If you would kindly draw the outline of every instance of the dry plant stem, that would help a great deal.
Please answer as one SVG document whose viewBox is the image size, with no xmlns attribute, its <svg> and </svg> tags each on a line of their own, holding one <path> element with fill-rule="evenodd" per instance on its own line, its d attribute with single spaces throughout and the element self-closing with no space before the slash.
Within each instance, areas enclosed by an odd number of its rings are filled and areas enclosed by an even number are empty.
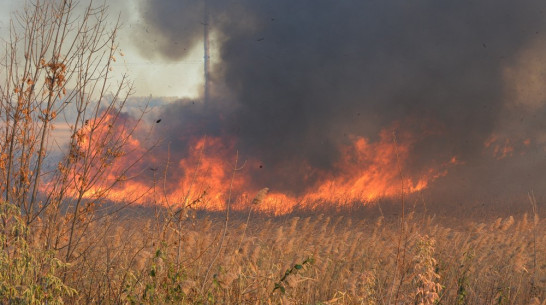
<svg viewBox="0 0 546 305">
<path fill-rule="evenodd" d="M 11 191 L 10 183 L 12 171 L 12 160 L 14 160 L 15 139 L 17 132 L 19 120 L 24 117 L 21 114 L 25 102 L 24 93 L 22 89 L 18 92 L 17 105 L 13 118 L 13 122 L 10 139 L 5 141 L 9 143 L 7 172 L 5 180 L 6 184 L 6 192 L 5 194 L 6 202 L 10 202 L 9 196 Z M 33 30 L 35 27 L 39 8 L 36 7 L 30 23 L 31 31 L 26 31 L 25 36 L 28 35 L 28 40 L 31 41 L 35 34 Z M 25 86 L 26 76 L 29 71 L 31 65 L 30 61 L 26 60 L 23 72 L 24 77 L 19 80 L 21 88 Z M 32 50 L 30 42 L 24 52 L 27 54 Z M 13 67 L 15 59 L 11 59 L 11 63 L 7 64 L 10 68 L 10 72 Z M 7 112 L 6 110 L 6 123 L 9 123 Z M 14 45 L 12 42 L 11 47 L 11 51 L 13 52 Z M 7 137 L 10 131 L 6 130 L 6 135 Z M 8 108 L 12 108 L 11 102 L 8 106 Z M 8 129 L 8 124 L 6 124 L 6 129 Z M 13 31 L 13 25 L 10 30 Z M 22 159 L 24 154 L 20 155 Z M 9 33 L 13 35 L 13 32 Z M 38 72 L 38 68 L 36 72 Z"/>
<path fill-rule="evenodd" d="M 194 186 L 201 163 L 203 155 L 204 146 L 200 149 L 198 162 L 197 163 L 189 186 L 185 196 L 182 204 L 177 211 L 173 212 L 172 207 L 168 199 L 166 185 L 168 166 L 170 158 L 170 145 L 169 143 L 168 157 L 167 166 L 166 164 L 163 180 L 163 194 L 166 205 L 169 210 L 169 216 L 167 220 L 164 224 L 161 230 L 160 237 L 164 241 L 167 229 L 176 217 L 176 224 L 177 228 L 174 230 L 178 236 L 176 264 L 177 272 L 180 270 L 181 242 L 182 242 L 182 224 L 184 212 L 188 205 L 189 198 L 193 187 Z"/>
<path fill-rule="evenodd" d="M 181 243 L 182 243 L 182 225 L 183 217 L 185 213 L 185 210 L 188 206 L 188 202 L 190 197 L 191 191 L 195 183 L 199 169 L 201 165 L 205 145 L 203 145 L 200 150 L 199 154 L 199 158 L 195 168 L 189 188 L 184 199 L 184 203 L 179 212 L 177 220 L 178 236 L 177 255 L 176 262 L 177 268 L 177 272 L 179 271 L 180 267 Z M 204 142 L 206 144 L 206 137 Z"/>
<path fill-rule="evenodd" d="M 396 155 L 399 174 L 400 179 L 401 183 L 401 203 L 402 207 L 401 214 L 401 222 L 400 233 L 397 246 L 396 257 L 396 264 L 393 277 L 393 283 L 390 290 L 389 295 L 388 303 L 386 304 L 391 304 L 393 290 L 396 286 L 395 304 L 398 304 L 399 293 L 404 279 L 405 272 L 403 270 L 405 264 L 406 244 L 407 243 L 405 225 L 405 199 L 404 180 L 400 162 L 397 141 L 396 131 L 393 131 L 393 143 Z M 400 272 L 400 277 L 398 285 L 396 285 L 397 277 Z M 400 258 L 401 252 L 402 250 L 402 255 Z M 404 243 L 402 248 L 402 242 Z"/>
<path fill-rule="evenodd" d="M 535 196 L 533 192 L 529 192 L 528 195 L 529 200 L 532 206 L 533 214 L 533 281 L 537 280 L 536 279 L 537 267 L 537 252 L 536 248 L 537 230 L 536 228 L 538 223 L 538 213 L 537 202 Z"/>
<path fill-rule="evenodd" d="M 51 86 L 48 97 L 45 117 L 43 123 L 41 138 L 40 143 L 40 147 L 37 154 L 38 158 L 35 171 L 34 183 L 29 208 L 31 211 L 35 200 L 40 179 L 40 175 L 42 168 L 42 163 L 45 156 L 45 151 L 46 137 L 48 133 L 48 125 L 51 120 L 50 117 L 54 99 L 56 95 L 55 91 L 52 90 L 55 83 L 60 75 L 58 75 L 58 70 L 54 70 L 51 77 Z M 68 13 L 63 16 L 66 18 L 58 20 L 58 27 L 54 43 L 53 54 L 61 54 L 62 44 L 58 44 L 59 40 L 65 38 L 68 23 L 70 18 L 71 4 L 64 1 L 60 11 L 68 10 Z M 56 65 L 59 59 L 54 55 L 52 63 Z"/>
<path fill-rule="evenodd" d="M 32 213 L 32 206 L 35 199 L 32 199 L 30 204 L 27 207 L 26 200 L 28 190 L 24 187 L 22 179 L 20 182 L 19 189 L 23 189 L 23 201 L 22 206 L 25 210 L 27 217 L 27 225 L 29 222 L 29 218 Z M 43 121 L 43 132 L 47 130 L 48 117 L 51 110 L 51 98 L 49 98 L 47 108 L 46 117 Z M 28 169 L 29 164 L 25 161 L 26 154 L 21 154 L 21 167 L 25 169 L 24 171 L 28 173 L 29 167 Z M 40 152 L 38 155 L 39 165 L 41 165 L 40 157 L 42 156 L 43 150 L 43 144 L 45 140 L 43 136 L 40 142 Z M 24 138 L 22 151 L 25 151 L 25 146 L 27 142 L 31 137 L 27 133 L 23 133 Z M 32 19 L 32 28 L 36 27 L 37 14 L 35 13 Z M 33 84 L 29 88 L 30 90 L 28 94 L 29 98 L 33 94 L 35 89 L 35 85 Z M 27 48 L 26 53 L 28 54 L 32 53 L 32 48 L 30 43 Z M 26 60 L 25 65 L 25 71 L 30 68 L 30 62 Z M 34 73 L 33 79 L 37 78 L 39 74 L 39 68 Z M 33 33 L 29 33 L 30 41 L 32 41 Z M 39 170 L 41 166 L 38 166 L 35 168 L 35 172 Z M 34 189 L 36 188 L 37 182 L 34 182 Z M 19 94 L 19 98 L 21 99 L 24 97 Z M 39 179 L 39 174 L 34 177 Z M 27 108 L 29 105 L 29 101 L 27 101 Z M 35 197 L 34 191 L 33 193 L 33 198 Z M 23 93 L 22 89 L 20 94 L 24 94 Z M 24 87 L 24 83 L 20 85 Z M 43 49 L 41 54 L 43 56 Z M 22 81 L 25 82 L 24 78 Z"/>
<path fill-rule="evenodd" d="M 162 240 L 165 229 L 167 227 L 171 217 L 172 211 L 169 200 L 166 195 L 166 184 L 168 171 L 169 169 L 171 152 L 170 149 L 170 143 L 169 141 L 167 151 L 167 160 L 163 171 L 162 184 L 162 192 L 158 197 L 157 192 L 156 187 L 157 182 L 155 178 L 157 169 L 150 168 L 154 174 L 154 214 L 155 224 L 157 235 L 157 240 Z M 166 222 L 162 220 L 161 207 L 161 200 L 164 200 L 165 205 L 169 211 L 168 218 Z M 158 201 L 157 197 L 163 198 Z M 150 128 L 150 135 L 152 131 Z"/>
<path fill-rule="evenodd" d="M 167 152 L 167 159 L 163 173 L 162 193 L 161 195 L 163 198 L 165 204 L 168 209 L 168 217 L 167 221 L 162 221 L 162 216 L 160 212 L 160 206 L 158 205 L 155 206 L 155 220 L 156 224 L 155 225 L 157 229 L 157 236 L 158 236 L 157 240 L 164 240 L 164 236 L 167 228 L 172 219 L 172 208 L 167 195 L 167 177 L 169 169 L 171 154 L 170 146 L 171 144 L 169 141 Z M 154 193 L 154 201 L 156 197 Z M 152 130 L 150 130 L 151 135 Z M 155 170 L 154 173 L 155 176 Z"/>
<path fill-rule="evenodd" d="M 13 125 L 11 129 L 11 137 L 8 141 L 9 145 L 8 160 L 11 162 L 8 162 L 6 180 L 6 202 L 9 202 L 9 195 L 11 191 L 10 183 L 11 179 L 12 168 L 12 164 L 11 160 L 15 159 L 14 156 L 14 148 L 16 132 L 17 130 L 19 121 L 22 117 L 20 114 L 23 109 L 25 100 L 24 97 L 24 91 L 20 90 L 18 93 L 17 106 L 15 113 L 13 117 Z M 25 60 L 25 66 L 23 72 L 24 77 L 21 78 L 21 88 L 23 88 L 25 84 L 25 79 L 29 68 L 30 70 L 30 62 Z M 38 12 L 38 7 L 36 7 L 31 22 L 31 29 L 34 29 L 36 22 L 36 16 Z M 26 32 L 24 36 L 29 35 L 29 40 L 31 41 L 34 34 L 32 30 Z M 28 55 L 31 48 L 30 42 L 24 52 Z M 13 65 L 13 58 L 12 61 L 9 65 L 11 69 Z M 11 46 L 13 52 L 13 43 Z M 6 135 L 8 135 L 8 131 L 6 131 Z M 6 120 L 8 117 L 6 114 Z"/>
<path fill-rule="evenodd" d="M 241 238 L 237 247 L 235 250 L 236 252 L 240 250 L 242 245 L 243 244 L 246 233 L 248 227 L 251 214 L 252 210 L 252 202 L 249 207 L 249 210 L 245 224 L 245 226 L 241 236 Z"/>
<path fill-rule="evenodd" d="M 166 161 L 163 177 L 163 183 L 162 187 L 163 195 L 165 202 L 166 206 L 170 209 L 171 209 L 171 205 L 168 198 L 167 193 L 167 174 L 169 169 L 171 154 L 171 149 L 170 151 L 171 144 L 170 146 L 171 143 L 168 144 L 167 155 L 167 163 Z"/>
<path fill-rule="evenodd" d="M 83 184 L 86 182 L 82 182 L 81 188 L 78 190 L 78 194 L 76 202 L 73 213 L 72 222 L 70 230 L 70 235 L 67 248 L 66 259 L 67 263 L 69 261 L 72 254 L 73 246 L 72 242 L 74 237 L 76 221 L 77 221 L 78 217 L 79 210 L 84 196 L 90 188 L 90 186 Z M 91 154 L 86 154 L 85 158 L 84 173 L 85 177 L 89 180 L 90 184 L 97 176 L 92 174 L 90 169 L 94 161 L 95 157 L 92 152 Z M 92 142 L 88 140 L 87 149 L 88 153 L 93 151 Z M 110 52 L 110 57 L 114 56 L 113 55 L 114 45 L 114 39 L 111 40 L 112 45 Z M 93 137 L 96 130 L 96 128 L 92 128 L 90 133 L 90 137 Z M 104 88 L 106 81 L 109 78 L 106 76 L 105 80 L 102 84 L 103 88 Z M 115 114 L 116 118 L 119 114 L 119 112 Z M 115 30 L 112 36 L 115 37 Z M 122 89 L 118 87 L 118 95 L 120 89 Z M 108 64 L 109 66 L 111 62 L 109 60 Z"/>
<path fill-rule="evenodd" d="M 221 238 L 219 242 L 218 249 L 214 256 L 205 273 L 201 290 L 202 294 L 204 292 L 210 272 L 214 264 L 221 252 L 223 245 L 227 232 L 229 220 L 230 212 L 231 199 L 232 195 L 233 184 L 236 172 L 243 169 L 244 163 L 240 168 L 238 162 L 238 151 L 237 151 L 231 179 L 230 184 L 228 198 L 226 202 L 226 214 L 225 219 L 224 226 Z"/>
</svg>

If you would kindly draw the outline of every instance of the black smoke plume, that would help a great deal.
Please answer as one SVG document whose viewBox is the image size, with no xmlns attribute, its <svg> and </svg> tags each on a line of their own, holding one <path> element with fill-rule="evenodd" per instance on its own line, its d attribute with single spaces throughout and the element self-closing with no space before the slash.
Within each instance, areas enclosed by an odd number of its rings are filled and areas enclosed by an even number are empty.
<svg viewBox="0 0 546 305">
<path fill-rule="evenodd" d="M 409 171 L 421 169 L 428 164 L 439 164 L 455 155 L 462 162 L 445 177 L 438 180 L 436 189 L 450 194 L 472 192 L 495 194 L 501 190 L 524 192 L 531 188 L 544 186 L 544 173 L 536 169 L 545 169 L 543 135 L 546 107 L 541 104 L 532 108 L 516 103 L 506 76 L 510 67 L 517 66 L 524 51 L 546 38 L 545 1 L 484 0 L 480 1 L 330 0 L 207 0 L 210 28 L 219 51 L 217 61 L 211 72 L 212 92 L 208 104 L 186 101 L 170 106 L 164 112 L 163 131 L 172 139 L 180 139 L 173 147 L 183 149 L 185 142 L 183 134 L 228 136 L 237 139 L 236 147 L 241 153 L 262 160 L 264 170 L 254 174 L 256 184 L 283 191 L 299 192 L 312 182 L 303 165 L 330 171 L 339 157 L 339 145 L 347 144 L 351 135 L 363 136 L 375 140 L 381 129 L 393 127 L 427 135 L 420 138 L 411 155 Z M 204 0 L 142 0 L 140 10 L 141 16 L 152 34 L 161 39 L 159 44 L 139 43 L 138 48 L 146 55 L 168 61 L 182 60 L 191 46 L 202 43 Z M 497 155 L 485 143 L 494 135 L 510 139 L 514 151 L 506 156 Z M 521 145 L 528 137 L 531 144 Z"/>
</svg>

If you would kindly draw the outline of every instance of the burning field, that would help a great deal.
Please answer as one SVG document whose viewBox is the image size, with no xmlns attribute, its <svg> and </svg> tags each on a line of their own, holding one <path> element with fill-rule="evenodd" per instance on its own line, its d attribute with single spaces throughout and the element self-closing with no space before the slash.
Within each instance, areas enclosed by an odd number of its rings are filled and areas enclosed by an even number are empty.
<svg viewBox="0 0 546 305">
<path fill-rule="evenodd" d="M 437 179 L 447 174 L 449 168 L 460 163 L 454 156 L 433 168 L 425 168 L 412 175 L 405 175 L 408 164 L 408 158 L 418 139 L 410 133 L 396 133 L 396 128 L 382 130 L 376 142 L 357 136 L 348 136 L 345 144 L 339 148 L 339 159 L 333 164 L 331 169 L 314 168 L 305 161 L 293 168 L 271 169 L 260 160 L 245 158 L 237 152 L 234 142 L 221 137 L 205 136 L 199 138 L 191 137 L 183 141 L 188 147 L 181 152 L 158 150 L 143 156 L 139 163 L 148 166 L 143 169 L 137 166 L 138 171 L 131 179 L 117 183 L 113 189 L 103 190 L 113 184 L 119 176 L 119 171 L 113 171 L 104 181 L 87 192 L 86 197 L 92 198 L 105 195 L 105 199 L 119 203 L 130 201 L 141 204 L 159 204 L 179 208 L 184 206 L 212 211 L 225 210 L 227 200 L 233 201 L 232 207 L 237 210 L 247 209 L 254 195 L 262 188 L 269 185 L 261 185 L 257 181 L 273 177 L 293 175 L 300 179 L 296 187 L 273 189 L 256 209 L 260 211 L 277 215 L 286 214 L 297 210 L 311 210 L 325 206 L 341 208 L 347 206 L 372 204 L 379 200 L 394 199 L 422 191 Z M 131 138 L 124 149 L 131 153 L 116 161 L 115 166 L 121 169 L 128 167 L 128 163 L 133 162 L 135 152 L 142 153 L 146 150 L 140 140 Z M 137 170 L 132 170 L 126 175 L 131 176 L 132 172 Z"/>
<path fill-rule="evenodd" d="M 0 33 L 5 36 L 0 74 L 0 303 L 15 304 L 448 304 L 546 305 L 546 224 L 544 220 L 546 180 L 546 3 L 536 0 L 484 0 L 477 2 L 323 0 L 156 0 L 110 1 L 111 7 L 79 4 L 69 0 L 31 1 L 4 26 L 0 11 Z M 133 83 L 121 70 L 139 71 Z M 127 13 L 114 20 L 109 8 Z M 194 94 L 179 79 L 194 83 Z M 198 69 L 183 70 L 180 65 L 199 65 Z M 168 90 L 186 93 L 166 98 Z"/>
<path fill-rule="evenodd" d="M 382 200 L 399 200 L 406 195 L 417 194 L 435 205 L 503 201 L 517 205 L 530 191 L 545 188 L 546 180 L 540 173 L 546 167 L 544 133 L 544 94 L 542 88 L 544 55 L 542 4 L 531 1 L 514 11 L 510 2 L 497 3 L 436 5 L 426 2 L 413 6 L 349 1 L 333 10 L 326 2 L 309 6 L 282 2 L 262 6 L 248 0 L 233 6 L 219 1 L 190 1 L 151 1 L 142 2 L 138 12 L 147 27 L 135 24 L 131 33 L 134 46 L 144 57 L 167 63 L 185 60 L 191 46 L 205 45 L 204 85 L 198 97 L 165 100 L 160 97 L 148 99 L 151 107 L 129 147 L 128 151 L 145 151 L 154 143 L 154 148 L 128 176 L 133 177 L 109 191 L 108 200 L 123 202 L 128 194 L 138 202 L 177 206 L 191 205 L 203 209 L 217 211 L 225 209 L 226 201 L 231 201 L 234 209 L 245 209 L 256 192 L 267 186 L 271 192 L 259 210 L 278 215 L 301 209 L 366 205 Z M 134 158 L 119 162 L 132 165 Z"/>
</svg>

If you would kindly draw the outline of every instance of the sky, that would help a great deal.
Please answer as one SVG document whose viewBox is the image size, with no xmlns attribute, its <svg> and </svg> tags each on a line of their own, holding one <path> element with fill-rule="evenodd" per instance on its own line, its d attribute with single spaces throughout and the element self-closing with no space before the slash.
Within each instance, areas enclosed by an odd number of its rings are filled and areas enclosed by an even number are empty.
<svg viewBox="0 0 546 305">
<path fill-rule="evenodd" d="M 187 57 L 176 61 L 167 61 L 157 57 L 143 55 L 133 41 L 139 41 L 139 35 L 134 33 L 146 32 L 146 25 L 140 16 L 138 0 L 129 0 L 127 1 L 107 1 L 111 17 L 116 17 L 120 14 L 122 25 L 118 41 L 125 56 L 117 61 L 114 67 L 128 74 L 135 85 L 135 96 L 172 97 L 197 97 L 202 89 L 203 77 L 203 46 L 195 45 L 180 46 L 187 49 Z M 0 33 L 1 37 L 6 37 L 12 12 L 23 10 L 25 1 L 15 0 L 0 0 Z M 155 39 L 148 37 L 146 43 L 152 45 L 156 43 Z"/>
<path fill-rule="evenodd" d="M 377 143 L 383 130 L 392 130 L 415 135 L 407 171 L 415 174 L 439 166 L 454 157 L 461 161 L 445 175 L 436 180 L 433 190 L 456 197 L 476 193 L 486 197 L 509 193 L 525 194 L 532 189 L 546 189 L 546 92 L 543 88 L 546 81 L 546 3 L 539 0 L 522 0 L 515 4 L 512 0 L 448 1 L 426 0 L 338 0 L 208 0 L 209 23 L 211 31 L 211 97 L 207 104 L 202 102 L 203 65 L 203 0 L 121 0 L 108 2 L 113 16 L 120 11 L 123 23 L 120 44 L 125 56 L 117 64 L 134 78 L 137 96 L 151 96 L 156 100 L 175 97 L 155 114 L 163 120 L 156 130 L 171 143 L 170 148 L 183 159 L 193 138 L 209 136 L 225 139 L 225 145 L 257 160 L 268 170 L 252 172 L 255 185 L 295 193 L 303 192 L 320 177 L 308 172 L 336 172 L 345 147 L 360 136 Z M 16 9 L 21 2 L 2 0 L 2 7 Z M 7 9 L 0 14 L 1 27 L 5 29 Z"/>
</svg>

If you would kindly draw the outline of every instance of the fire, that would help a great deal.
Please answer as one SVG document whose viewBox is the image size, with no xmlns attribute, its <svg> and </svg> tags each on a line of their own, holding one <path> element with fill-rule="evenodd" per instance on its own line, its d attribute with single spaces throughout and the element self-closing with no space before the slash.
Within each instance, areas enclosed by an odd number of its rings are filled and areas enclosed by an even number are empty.
<svg viewBox="0 0 546 305">
<path fill-rule="evenodd" d="M 517 154 L 525 154 L 529 147 L 531 146 L 532 142 L 530 138 L 523 138 L 525 139 L 518 138 L 502 136 L 497 134 L 492 134 L 484 143 L 484 147 L 486 152 L 496 159 L 499 160 L 512 157 Z"/>
<path fill-rule="evenodd" d="M 331 174 L 318 184 L 311 188 L 305 195 L 295 198 L 279 193 L 270 194 L 262 209 L 276 213 L 288 213 L 297 208 L 312 208 L 325 204 L 333 204 L 342 207 L 356 202 L 366 204 L 385 198 L 394 198 L 399 196 L 403 193 L 408 194 L 417 192 L 427 188 L 430 182 L 447 173 L 446 169 L 442 170 L 429 169 L 424 173 L 416 177 L 405 175 L 404 170 L 407 164 L 410 150 L 415 140 L 409 133 L 402 136 L 403 142 L 399 143 L 394 142 L 392 133 L 387 130 L 383 130 L 380 135 L 380 141 L 373 143 L 362 137 L 357 136 L 353 137 L 352 145 L 343 148 L 342 158 L 336 166 L 335 174 Z M 447 163 L 453 163 L 456 158 Z"/>
<path fill-rule="evenodd" d="M 146 150 L 142 142 L 133 135 L 129 126 L 125 124 L 128 120 L 119 116 L 123 115 L 114 111 L 106 112 L 92 120 L 81 121 L 81 127 L 74 131 L 70 130 L 71 138 L 67 146 L 68 154 L 59 162 L 57 167 L 60 174 L 42 185 L 41 192 L 46 193 L 53 193 L 60 188 L 65 188 L 64 193 L 73 198 L 81 198 L 93 200 L 104 197 L 116 201 L 123 201 L 133 197 L 128 195 L 142 193 L 143 186 L 138 187 L 124 184 L 122 189 L 120 186 L 123 182 L 131 178 L 130 168 L 135 164 L 139 156 L 143 156 Z M 154 159 L 152 154 L 148 158 Z"/>
<path fill-rule="evenodd" d="M 260 164 L 260 160 L 236 160 L 235 142 L 218 137 L 198 137 L 187 140 L 187 150 L 181 156 L 179 151 L 169 155 L 169 161 L 163 168 L 149 167 L 148 164 L 159 164 L 157 156 L 153 152 L 147 155 L 142 142 L 131 134 L 125 134 L 124 151 L 136 152 L 143 155 L 140 165 L 141 171 L 131 170 L 125 173 L 124 168 L 130 164 L 135 156 L 124 153 L 111 168 L 100 183 L 87 190 L 84 197 L 89 198 L 105 197 L 113 202 L 134 202 L 142 204 L 159 204 L 175 208 L 188 207 L 217 211 L 225 209 L 228 200 L 234 210 L 246 210 L 252 201 L 253 195 L 266 185 L 258 186 L 253 183 L 251 166 L 244 167 L 249 164 Z M 386 129 L 379 134 L 379 139 L 375 141 L 359 136 L 350 136 L 348 144 L 340 148 L 340 157 L 331 170 L 315 170 L 308 168 L 308 172 L 319 177 L 318 182 L 308 185 L 303 193 L 296 195 L 273 189 L 259 205 L 253 205 L 254 209 L 273 214 L 286 214 L 298 209 L 312 209 L 322 206 L 347 206 L 355 203 L 368 204 L 384 198 L 396 198 L 404 194 L 410 194 L 426 189 L 431 182 L 447 173 L 447 168 L 461 162 L 454 157 L 437 168 L 428 168 L 416 173 L 408 170 L 409 156 L 418 139 L 409 132 L 394 135 L 392 130 Z M 85 140 L 79 145 L 88 144 Z M 135 173 L 133 177 L 127 173 Z M 310 167 L 302 163 L 303 167 Z"/>
</svg>

